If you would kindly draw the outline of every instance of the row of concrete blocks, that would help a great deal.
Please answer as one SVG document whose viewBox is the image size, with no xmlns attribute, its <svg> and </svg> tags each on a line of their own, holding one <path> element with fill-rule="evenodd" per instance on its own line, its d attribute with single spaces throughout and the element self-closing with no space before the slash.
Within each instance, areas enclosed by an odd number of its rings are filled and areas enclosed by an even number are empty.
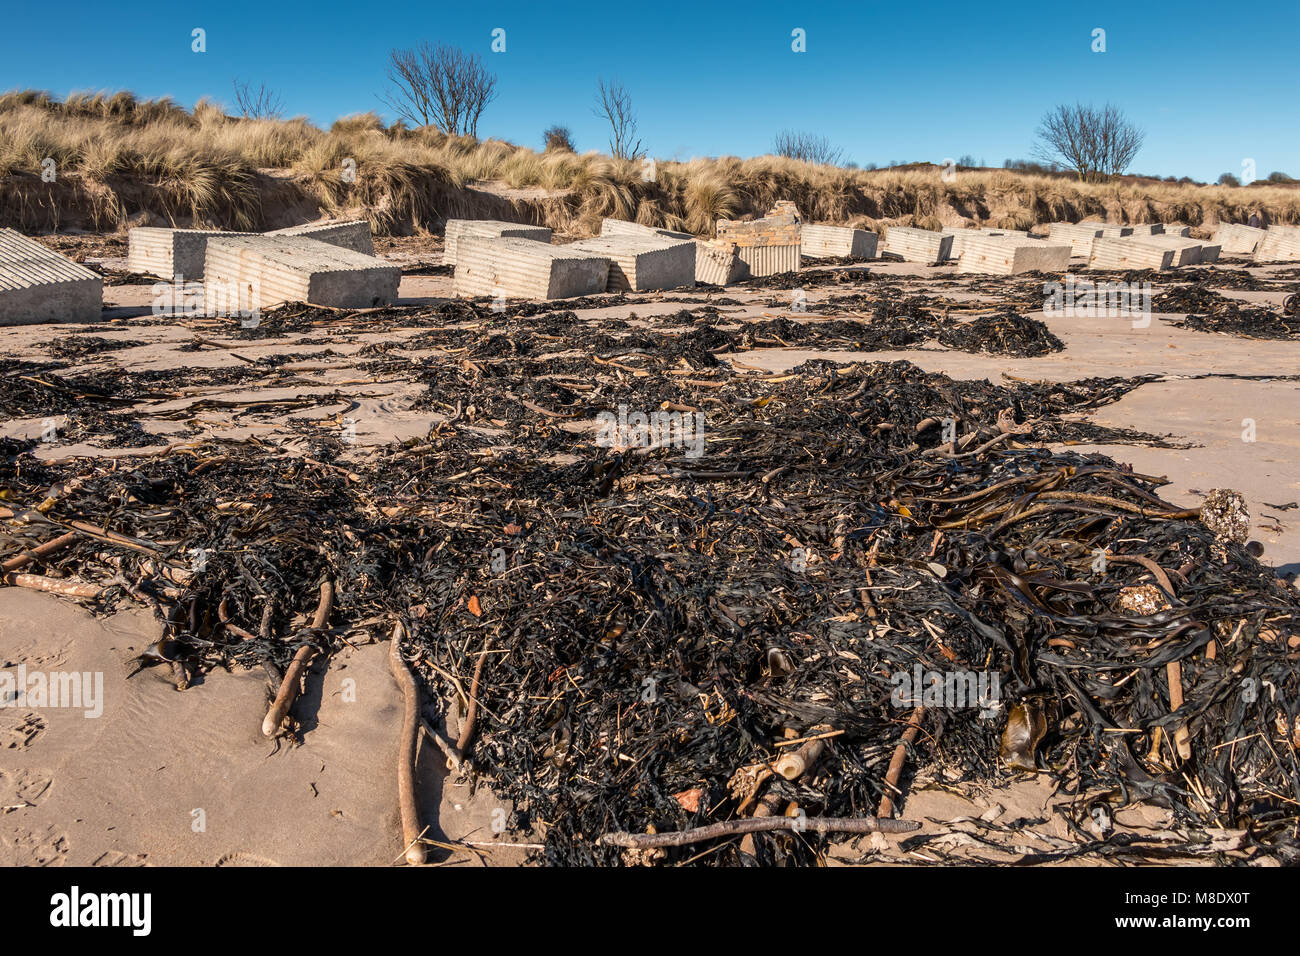
<svg viewBox="0 0 1300 956">
<path fill-rule="evenodd" d="M 129 269 L 185 285 L 185 294 L 202 282 L 202 311 L 210 315 L 255 314 L 274 305 L 296 301 L 341 308 L 363 308 L 393 303 L 397 295 L 401 269 L 373 256 L 373 246 L 367 222 L 314 224 L 259 235 L 207 230 L 138 229 L 130 231 Z M 103 288 L 100 275 L 9 229 L 0 231 L 0 324 L 95 321 L 102 314 Z"/>
<path fill-rule="evenodd" d="M 1090 243 L 1088 267 L 1092 269 L 1153 269 L 1160 270 L 1217 261 L 1220 253 L 1220 246 L 1183 236 L 1149 235 L 1111 236 L 1096 236 Z"/>
<path fill-rule="evenodd" d="M 884 254 L 910 261 L 933 264 L 951 260 L 959 261 L 959 272 L 1008 275 L 1031 271 L 1065 271 L 1072 255 L 1086 255 L 1092 268 L 1166 268 L 1215 261 L 1219 253 L 1218 245 L 1189 238 L 1189 227 L 1161 225 L 1123 226 L 1060 223 L 1050 225 L 1047 241 L 1030 236 L 1024 231 L 989 229 L 946 229 L 942 232 L 904 227 L 890 227 L 886 235 Z"/>
<path fill-rule="evenodd" d="M 1273 225 L 1265 229 L 1242 224 L 1222 223 L 1217 226 L 1211 242 L 1219 246 L 1223 255 L 1252 258 L 1256 262 L 1300 261 L 1300 227 Z"/>
<path fill-rule="evenodd" d="M 1049 224 L 1048 240 L 1066 242 L 1072 246 L 1072 255 L 1087 258 L 1091 258 L 1093 241 L 1098 238 L 1147 238 L 1155 236 L 1190 237 L 1190 226 L 1154 223 L 1122 226 L 1088 222 L 1078 223 L 1057 222 Z"/>
<path fill-rule="evenodd" d="M 351 221 L 330 221 L 280 229 L 263 234 L 231 231 L 143 227 L 130 229 L 127 268 L 130 272 L 151 275 L 174 281 L 202 281 L 208 240 L 247 236 L 288 237 L 307 238 L 369 256 L 375 255 L 370 224 L 363 220 Z"/>
<path fill-rule="evenodd" d="M 745 278 L 798 270 L 804 229 L 811 231 L 811 255 L 875 255 L 875 235 L 843 227 L 804 227 L 790 204 L 779 204 L 770 217 L 749 223 L 720 222 L 718 240 L 699 240 L 689 234 L 610 218 L 603 219 L 601 236 L 559 246 L 550 245 L 550 230 L 508 222 L 454 220 L 447 222 L 444 263 L 455 266 L 454 293 L 462 297 L 486 295 L 504 298 L 562 298 L 608 291 L 644 291 L 690 287 L 697 283 L 725 285 Z M 598 267 L 589 263 L 592 257 L 607 259 L 608 268 L 601 286 Z"/>
<path fill-rule="evenodd" d="M 362 220 L 316 223 L 258 234 L 215 230 L 136 228 L 129 232 L 128 270 L 183 283 L 203 282 L 202 312 L 211 315 L 247 315 L 291 301 L 336 308 L 356 309 L 390 305 L 397 299 L 401 268 L 375 256 L 370 224 Z"/>
</svg>

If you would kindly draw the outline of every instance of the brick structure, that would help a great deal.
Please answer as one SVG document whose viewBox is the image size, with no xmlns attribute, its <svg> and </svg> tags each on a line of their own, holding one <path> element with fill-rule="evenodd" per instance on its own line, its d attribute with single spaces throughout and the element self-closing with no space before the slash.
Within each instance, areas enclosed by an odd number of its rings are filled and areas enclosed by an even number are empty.
<svg viewBox="0 0 1300 956">
<path fill-rule="evenodd" d="M 743 265 L 742 277 L 763 276 L 798 270 L 800 264 L 801 218 L 794 204 L 788 201 L 778 201 L 765 217 L 749 222 L 721 220 L 717 223 L 717 238 L 732 243 L 736 249 L 736 254 Z"/>
</svg>

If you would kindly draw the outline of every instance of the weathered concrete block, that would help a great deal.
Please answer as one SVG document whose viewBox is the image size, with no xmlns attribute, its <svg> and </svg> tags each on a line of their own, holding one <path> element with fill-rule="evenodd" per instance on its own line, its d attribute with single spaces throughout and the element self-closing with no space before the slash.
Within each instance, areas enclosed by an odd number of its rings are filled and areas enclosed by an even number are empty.
<svg viewBox="0 0 1300 956">
<path fill-rule="evenodd" d="M 958 273 L 975 273 L 1010 275 L 1033 271 L 1044 272 L 1063 272 L 1068 270 L 1071 248 L 1068 244 L 1051 244 L 1035 239 L 1006 236 L 975 236 L 966 238 L 958 269 Z"/>
<path fill-rule="evenodd" d="M 1300 227 L 1270 225 L 1259 242 L 1253 257 L 1255 262 L 1300 261 Z"/>
<path fill-rule="evenodd" d="M 1252 257 L 1260 241 L 1264 238 L 1266 230 L 1242 224 L 1219 223 L 1211 241 L 1220 246 L 1223 255 Z"/>
<path fill-rule="evenodd" d="M 572 245 L 556 246 L 533 240 L 507 237 L 498 238 L 461 235 L 453 284 L 454 294 L 459 297 L 483 296 L 542 300 L 574 297 L 605 292 L 611 260 L 606 256 L 575 249 Z"/>
<path fill-rule="evenodd" d="M 1173 266 L 1193 265 L 1217 261 L 1221 247 L 1215 244 L 1179 235 L 1161 235 L 1142 238 L 1167 248 L 1174 249 Z"/>
<path fill-rule="evenodd" d="M 1190 237 L 1190 226 L 1177 224 L 1163 224 L 1161 233 L 1152 233 L 1178 237 Z"/>
<path fill-rule="evenodd" d="M 302 236 L 371 256 L 375 254 L 370 222 L 364 220 L 340 221 L 335 219 L 313 223 L 271 231 L 265 234 L 272 236 Z"/>
<path fill-rule="evenodd" d="M 889 226 L 886 231 L 883 253 L 907 261 L 934 264 L 950 258 L 954 235 L 928 230 L 909 227 Z"/>
<path fill-rule="evenodd" d="M 142 227 L 130 229 L 128 236 L 129 242 L 127 264 L 128 272 L 151 275 L 172 281 L 199 281 L 203 279 L 207 243 L 210 238 L 252 235 L 251 233 L 229 231 Z"/>
<path fill-rule="evenodd" d="M 1177 267 L 1200 264 L 1202 260 L 1202 248 L 1203 244 L 1196 240 L 1175 235 L 1158 235 L 1141 237 L 1144 241 L 1174 251 L 1170 266 Z"/>
<path fill-rule="evenodd" d="M 737 256 L 735 244 L 726 241 L 697 239 L 689 233 L 674 231 L 606 217 L 602 222 L 601 236 L 631 235 L 650 236 L 679 240 L 692 240 L 695 245 L 695 270 L 694 281 L 698 284 L 724 285 L 739 280 L 748 268 Z"/>
<path fill-rule="evenodd" d="M 1134 234 L 1134 229 L 1130 226 L 1106 225 L 1102 224 L 1102 235 L 1106 237 L 1126 237 Z"/>
<path fill-rule="evenodd" d="M 1162 247 L 1151 240 L 1159 237 L 1131 237 L 1097 237 L 1091 240 L 1090 269 L 1126 270 L 1131 269 L 1170 269 L 1175 254 L 1173 249 Z"/>
<path fill-rule="evenodd" d="M 99 275 L 11 229 L 0 229 L 0 326 L 46 322 L 82 322 L 99 320 L 102 308 L 102 279 Z"/>
<path fill-rule="evenodd" d="M 1104 228 L 1103 224 L 1083 223 L 1078 224 L 1068 223 L 1050 223 L 1048 234 L 1048 240 L 1053 243 L 1069 242 L 1072 248 L 1072 256 L 1081 256 L 1087 258 L 1091 256 L 1093 239 L 1104 235 Z"/>
<path fill-rule="evenodd" d="M 610 260 L 606 291 L 644 291 L 693 287 L 695 283 L 695 267 L 696 245 L 694 241 L 670 239 L 660 235 L 640 235 L 624 234 L 597 237 L 570 243 L 562 247 L 597 254 Z"/>
<path fill-rule="evenodd" d="M 1159 223 L 1150 223 L 1148 224 L 1136 224 L 1131 227 L 1133 236 L 1145 236 L 1166 234 L 1167 229 L 1166 225 Z"/>
<path fill-rule="evenodd" d="M 801 228 L 801 255 L 808 258 L 841 257 L 875 258 L 879 237 L 872 231 L 829 225 L 803 224 Z"/>
<path fill-rule="evenodd" d="M 953 236 L 953 240 L 948 259 L 959 260 L 965 248 L 966 240 L 971 237 L 992 236 L 1006 236 L 1018 238 L 1029 238 L 1028 232 L 1024 231 L 986 227 L 965 228 L 951 227 L 946 227 L 941 230 L 944 234 Z"/>
<path fill-rule="evenodd" d="M 459 239 L 463 236 L 472 236 L 484 238 L 514 238 L 525 239 L 548 244 L 552 238 L 550 228 L 510 222 L 490 220 L 448 220 L 446 224 L 443 265 L 457 265 L 457 250 Z"/>
<path fill-rule="evenodd" d="M 738 258 L 736 245 L 722 240 L 696 240 L 696 283 L 723 286 L 740 279 L 748 267 Z"/>
<path fill-rule="evenodd" d="M 692 234 L 648 226 L 638 223 L 606 217 L 602 221 L 601 236 L 618 235 L 652 235 L 672 239 L 691 240 L 695 238 Z"/>
<path fill-rule="evenodd" d="M 204 271 L 204 297 L 207 314 L 229 314 L 238 302 L 240 308 L 264 309 L 287 302 L 304 302 L 328 307 L 358 309 L 391 304 L 397 297 L 401 269 L 380 259 L 305 237 L 260 235 L 215 238 L 208 240 Z"/>
</svg>

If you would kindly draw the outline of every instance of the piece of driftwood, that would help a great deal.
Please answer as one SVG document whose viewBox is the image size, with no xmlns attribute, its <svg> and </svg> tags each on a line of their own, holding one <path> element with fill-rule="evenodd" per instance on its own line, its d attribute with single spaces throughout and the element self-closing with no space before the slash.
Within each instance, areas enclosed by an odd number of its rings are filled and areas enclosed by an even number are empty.
<svg viewBox="0 0 1300 956">
<path fill-rule="evenodd" d="M 7 572 L 0 579 L 7 585 L 43 591 L 68 597 L 83 599 L 97 598 L 103 590 L 99 585 L 85 584 L 28 573 Z"/>
<path fill-rule="evenodd" d="M 75 541 L 79 536 L 78 532 L 70 531 L 5 560 L 0 566 L 0 570 L 7 572 L 18 571 L 34 561 L 48 556 L 60 550 Z"/>
<path fill-rule="evenodd" d="M 403 694 L 403 717 L 399 739 L 397 772 L 399 805 L 406 860 L 411 865 L 425 864 L 427 857 L 425 847 L 420 841 L 422 830 L 419 818 L 415 779 L 419 742 L 420 720 L 420 696 L 418 686 L 402 655 L 401 641 L 404 631 L 400 621 L 394 627 L 390 640 L 390 668 Z"/>
<path fill-rule="evenodd" d="M 914 743 L 919 733 L 924 713 L 924 707 L 918 706 L 913 711 L 909 718 L 907 727 L 892 755 L 885 779 L 885 792 L 879 805 L 878 816 L 883 819 L 891 818 L 894 810 L 894 794 L 898 792 L 898 783 L 905 763 L 908 747 Z"/>
<path fill-rule="evenodd" d="M 301 689 L 301 679 L 317 651 L 315 646 L 308 644 L 298 650 L 286 671 L 278 692 L 266 715 L 262 727 L 263 736 L 273 737 L 277 734 L 285 717 Z M 313 630 L 326 627 L 332 609 L 334 594 L 334 583 L 327 579 L 320 584 L 320 598 L 312 625 Z"/>
<path fill-rule="evenodd" d="M 722 837 L 780 830 L 822 833 L 900 833 L 914 831 L 922 825 L 917 821 L 883 820 L 873 817 L 841 818 L 815 817 L 755 817 L 722 822 L 688 830 L 659 833 L 644 833 L 616 832 L 604 834 L 599 840 L 602 845 L 633 848 L 677 847 Z"/>
</svg>

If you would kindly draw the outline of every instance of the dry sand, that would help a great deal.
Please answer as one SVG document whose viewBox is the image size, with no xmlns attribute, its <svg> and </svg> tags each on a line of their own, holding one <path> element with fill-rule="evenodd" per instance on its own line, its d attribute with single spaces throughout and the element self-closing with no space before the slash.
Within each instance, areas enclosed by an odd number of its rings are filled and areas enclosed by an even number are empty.
<svg viewBox="0 0 1300 956">
<path fill-rule="evenodd" d="M 127 679 L 131 658 L 158 636 L 149 614 L 130 610 L 100 621 L 69 601 L 5 587 L 0 590 L 0 654 L 5 668 L 103 672 L 105 707 L 98 719 L 67 709 L 0 708 L 0 864 L 143 865 L 393 864 L 401 856 L 395 778 L 399 701 L 384 645 L 363 645 L 316 664 L 297 712 L 307 716 L 301 746 L 277 746 L 259 734 L 267 696 L 263 674 L 214 672 L 183 693 L 151 670 Z M 845 361 L 902 359 L 961 378 L 1017 377 L 1054 380 L 1153 373 L 1165 376 L 1094 414 L 1097 421 L 1172 436 L 1191 448 L 1092 447 L 1147 473 L 1168 475 L 1167 499 L 1192 506 L 1212 487 L 1234 487 L 1248 498 L 1254 536 L 1280 574 L 1300 570 L 1300 512 L 1269 507 L 1300 500 L 1300 383 L 1200 376 L 1300 374 L 1300 342 L 1266 342 L 1179 330 L 1157 322 L 1138 330 L 1126 319 L 1050 319 L 1044 320 L 1066 344 L 1065 352 L 1036 359 L 1004 359 L 929 348 L 895 353 L 817 353 L 779 348 L 743 353 L 743 363 L 779 370 L 817 356 Z M 344 413 L 356 422 L 357 443 L 363 447 L 425 434 L 438 415 L 407 410 L 419 386 L 358 373 L 352 357 L 367 344 L 402 342 L 405 332 L 331 338 L 329 332 L 225 343 L 181 353 L 194 337 L 182 324 L 139 325 L 154 295 L 147 284 L 105 288 L 108 327 L 94 334 L 144 342 L 138 347 L 91 356 L 76 367 L 150 368 L 241 365 L 241 360 L 284 351 L 311 353 L 296 365 L 304 385 L 271 389 L 209 389 L 203 399 L 265 399 L 340 392 L 347 401 L 237 418 L 231 410 L 205 408 L 195 417 L 211 435 L 277 440 L 288 416 L 317 418 L 324 427 L 337 427 Z M 982 859 L 1011 859 L 1017 850 L 995 853 L 971 836 L 987 821 L 1024 820 L 1018 846 L 1042 850 L 1072 845 L 1052 805 L 1066 802 L 1043 776 L 1005 780 L 999 788 L 919 780 L 902 813 Z M 448 781 L 438 751 L 424 745 L 420 765 L 422 816 L 434 838 L 493 844 L 528 842 L 530 834 L 491 832 L 497 802 L 485 787 Z M 581 314 L 625 317 L 677 312 L 707 298 L 735 300 L 723 313 L 799 316 L 772 302 L 790 293 L 745 289 L 664 295 Z M 0 355 L 48 360 L 42 344 L 75 326 L 0 327 Z M 441 275 L 411 275 L 402 281 L 403 301 L 436 304 L 450 295 L 450 279 Z M 475 852 L 438 850 L 432 859 L 454 865 L 512 864 L 524 858 L 519 849 L 497 847 Z M 149 415 L 197 402 L 191 396 L 140 409 L 141 422 L 165 446 L 178 425 Z M 1162 811 L 1135 808 L 1120 813 L 1119 825 L 1154 832 L 1165 822 Z M 39 436 L 41 419 L 0 420 L 0 435 Z M 873 264 L 870 270 L 923 278 L 936 272 L 907 264 Z M 413 251 L 409 242 L 392 256 L 407 263 L 436 261 L 436 248 Z M 806 308 L 813 314 L 826 295 L 870 287 L 810 288 Z M 51 456 L 105 452 L 61 442 L 42 452 Z M 843 845 L 831 859 L 851 863 L 858 851 Z M 1255 441 L 1242 441 L 1243 419 L 1255 421 Z M 299 339 L 329 340 L 329 344 L 298 346 Z"/>
</svg>

